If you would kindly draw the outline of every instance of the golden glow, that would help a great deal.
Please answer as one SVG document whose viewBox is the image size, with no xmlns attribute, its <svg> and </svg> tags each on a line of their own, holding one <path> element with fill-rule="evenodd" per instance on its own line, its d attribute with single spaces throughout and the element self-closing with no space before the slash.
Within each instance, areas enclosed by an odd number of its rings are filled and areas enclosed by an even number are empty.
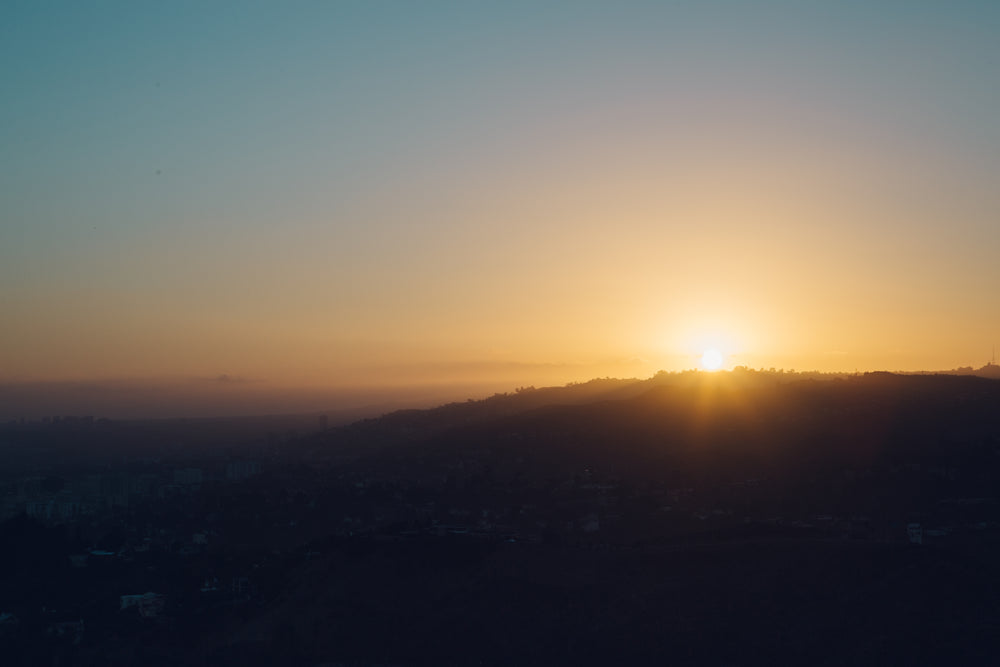
<svg viewBox="0 0 1000 667">
<path fill-rule="evenodd" d="M 704 351 L 701 358 L 701 365 L 704 370 L 711 371 L 715 371 L 721 368 L 723 364 L 723 355 L 718 349 L 711 348 Z"/>
<path fill-rule="evenodd" d="M 339 11 L 334 3 L 317 3 L 297 49 L 283 48 L 284 31 L 261 40 L 205 40 L 146 23 L 136 42 L 200 63 L 184 86 L 143 87 L 142 97 L 120 95 L 122 82 L 148 80 L 147 58 L 118 60 L 80 108 L 60 101 L 77 69 L 98 73 L 111 61 L 90 43 L 117 44 L 122 23 L 88 11 L 88 26 L 61 40 L 24 40 L 47 53 L 10 70 L 26 82 L 0 126 L 5 195 L 0 207 L 0 383 L 229 376 L 224 388 L 491 384 L 491 391 L 604 377 L 648 377 L 657 372 L 740 367 L 805 371 L 940 370 L 983 365 L 1000 339 L 999 285 L 1000 193 L 997 187 L 1000 92 L 991 63 L 1000 59 L 992 9 L 923 13 L 900 24 L 850 10 L 778 12 L 782 20 L 742 20 L 695 3 L 650 3 L 649 11 L 552 13 L 543 30 L 497 4 L 478 20 L 474 12 L 418 9 Z M 462 36 L 459 60 L 411 24 Z M 298 66 L 303 51 L 338 67 L 327 86 L 326 70 Z M 892 26 L 893 59 L 884 59 L 883 27 Z M 523 46 L 517 58 L 496 58 L 512 40 Z M 350 39 L 333 39 L 313 26 L 337 26 Z M 233 86 L 253 104 L 225 105 Z M 79 115 L 107 121 L 80 129 Z"/>
</svg>

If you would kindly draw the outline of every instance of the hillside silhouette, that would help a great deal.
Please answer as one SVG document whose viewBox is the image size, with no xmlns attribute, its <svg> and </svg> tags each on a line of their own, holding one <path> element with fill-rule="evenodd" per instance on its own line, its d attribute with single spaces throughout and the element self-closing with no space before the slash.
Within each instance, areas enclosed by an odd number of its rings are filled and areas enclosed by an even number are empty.
<svg viewBox="0 0 1000 667">
<path fill-rule="evenodd" d="M 2 480 L 9 516 L 0 526 L 0 539 L 19 548 L 3 552 L 0 642 L 11 664 L 380 665 L 555 664 L 989 664 L 1000 652 L 1000 603 L 993 593 L 1000 581 L 1000 381 L 966 374 L 806 374 L 738 368 L 730 372 L 662 373 L 647 379 L 601 379 L 561 387 L 531 388 L 426 410 L 404 410 L 330 429 L 313 418 L 132 423 L 81 419 L 5 426 L 0 433 L 8 463 Z"/>
</svg>

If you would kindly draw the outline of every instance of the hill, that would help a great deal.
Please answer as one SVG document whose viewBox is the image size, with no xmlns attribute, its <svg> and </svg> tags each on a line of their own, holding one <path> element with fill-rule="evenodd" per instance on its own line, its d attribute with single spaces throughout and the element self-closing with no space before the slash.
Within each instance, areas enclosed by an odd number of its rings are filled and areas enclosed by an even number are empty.
<svg viewBox="0 0 1000 667">
<path fill-rule="evenodd" d="M 24 515 L 0 525 L 0 537 L 12 543 L 0 587 L 17 631 L 0 627 L 0 640 L 15 663 L 248 665 L 687 664 L 990 664 L 1000 652 L 1000 606 L 994 594 L 1000 579 L 1000 381 L 966 375 L 807 375 L 738 369 L 732 372 L 661 374 L 645 380 L 599 380 L 565 387 L 522 390 L 427 410 L 407 410 L 249 449 L 227 443 L 233 460 L 191 446 L 177 463 L 151 462 L 116 470 L 109 456 L 75 482 L 57 468 L 12 484 L 5 496 L 108 486 L 116 503 L 103 514 L 43 527 Z M 162 613 L 152 619 L 118 609 L 118 594 L 146 592 L 161 596 Z M 94 539 L 90 565 L 74 568 L 85 540 Z M 137 482 L 150 492 L 122 500 L 122 489 Z"/>
</svg>

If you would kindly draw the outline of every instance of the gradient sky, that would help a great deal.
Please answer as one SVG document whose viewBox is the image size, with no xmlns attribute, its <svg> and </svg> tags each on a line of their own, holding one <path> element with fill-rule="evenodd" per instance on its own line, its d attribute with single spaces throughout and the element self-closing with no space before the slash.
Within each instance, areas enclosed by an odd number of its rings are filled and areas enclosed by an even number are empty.
<svg viewBox="0 0 1000 667">
<path fill-rule="evenodd" d="M 226 376 L 285 385 L 331 386 L 484 380 L 565 381 L 695 367 L 704 348 L 719 346 L 731 365 L 829 370 L 936 369 L 985 364 L 1000 333 L 1000 2 L 379 2 L 4 2 L 0 15 L 0 382 Z"/>
</svg>

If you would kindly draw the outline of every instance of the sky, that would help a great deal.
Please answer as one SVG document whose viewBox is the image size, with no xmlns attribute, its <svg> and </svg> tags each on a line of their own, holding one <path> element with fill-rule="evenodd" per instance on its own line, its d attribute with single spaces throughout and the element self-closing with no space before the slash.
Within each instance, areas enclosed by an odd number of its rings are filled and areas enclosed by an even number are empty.
<svg viewBox="0 0 1000 667">
<path fill-rule="evenodd" d="M 0 383 L 232 380 L 272 387 L 440 386 L 450 383 L 543 384 L 694 368 L 709 347 L 722 351 L 726 365 L 807 370 L 931 370 L 986 363 L 1000 335 L 1000 2 L 950 2 L 385 2 L 5 2 L 0 18 Z"/>
</svg>

